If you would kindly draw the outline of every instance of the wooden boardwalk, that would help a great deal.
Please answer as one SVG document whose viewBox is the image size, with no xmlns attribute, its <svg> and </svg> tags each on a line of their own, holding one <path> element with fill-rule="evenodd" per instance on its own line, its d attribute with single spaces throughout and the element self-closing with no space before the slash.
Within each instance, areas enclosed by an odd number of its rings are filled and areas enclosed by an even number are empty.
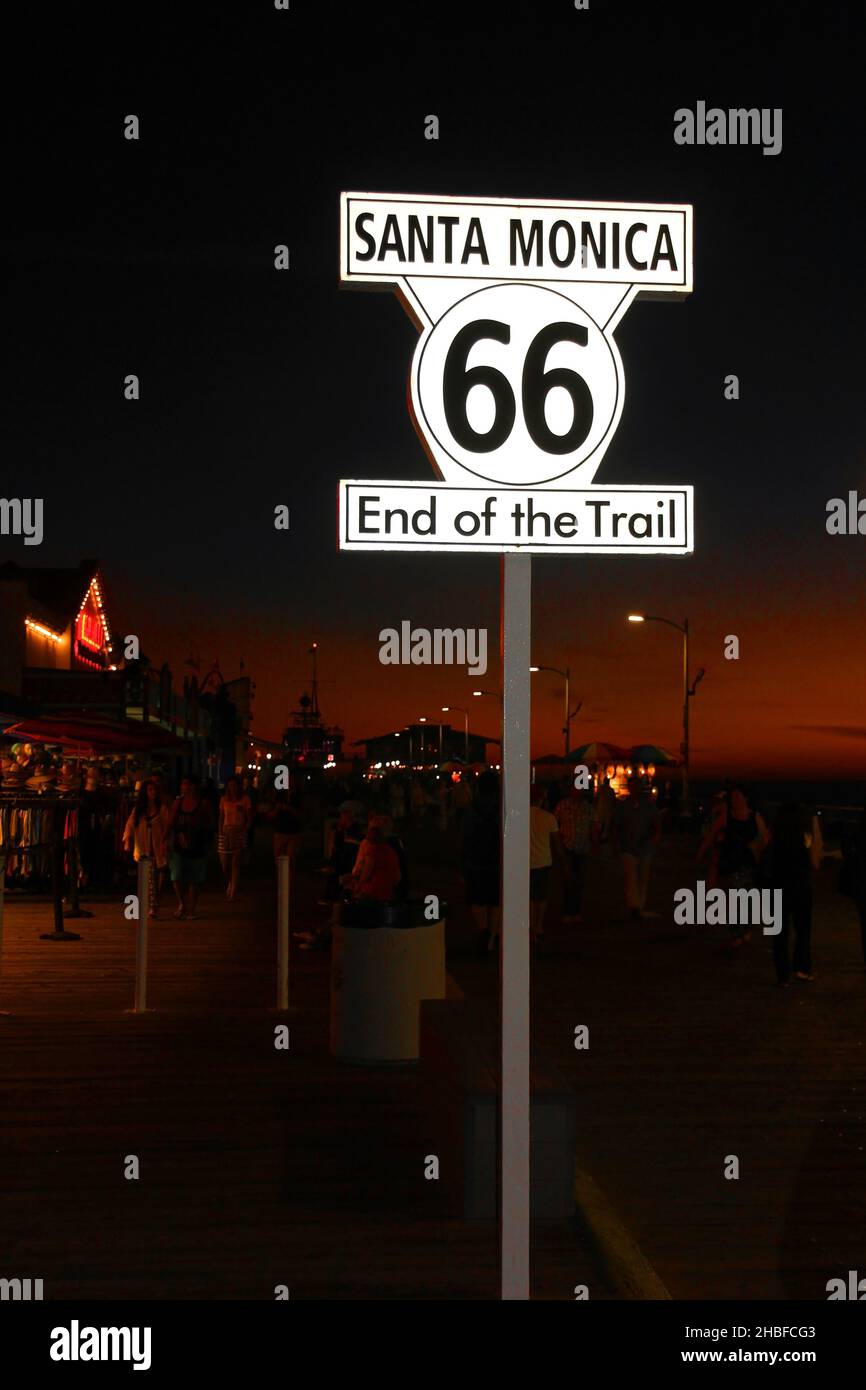
<svg viewBox="0 0 866 1390">
<path fill-rule="evenodd" d="M 234 905 L 225 904 L 214 889 L 202 899 L 200 921 L 151 924 L 149 1014 L 133 1016 L 134 928 L 114 905 L 97 906 L 93 918 L 69 925 L 82 933 L 81 942 L 41 942 L 38 933 L 50 929 L 50 904 L 8 903 L 0 1007 L 14 1011 L 0 1024 L 0 1276 L 43 1277 L 47 1299 L 273 1299 L 275 1286 L 287 1284 L 292 1299 L 496 1299 L 498 1288 L 497 1240 L 493 1223 L 465 1223 L 446 1214 L 438 1184 L 423 1179 L 424 1155 L 430 1151 L 416 1069 L 351 1069 L 328 1056 L 328 955 L 293 952 L 289 1052 L 274 1049 L 275 935 L 273 886 L 266 867 Z M 534 1296 L 570 1300 L 575 1283 L 588 1283 L 595 1298 L 612 1296 L 586 1242 L 569 1223 L 534 1231 Z M 299 878 L 298 918 L 310 918 L 314 879 Z M 124 1178 L 126 1156 L 139 1157 L 140 1179 Z"/>
<path fill-rule="evenodd" d="M 0 1021 L 0 1179 L 4 1276 L 43 1277 L 49 1297 L 272 1298 L 275 1284 L 288 1284 L 293 1298 L 477 1299 L 497 1297 L 496 1232 L 448 1217 L 438 1185 L 422 1179 L 424 1154 L 434 1152 L 416 1071 L 348 1068 L 332 1061 L 327 1050 L 328 956 L 292 952 L 291 1051 L 273 1050 L 275 969 L 273 885 L 266 871 L 232 907 L 210 892 L 197 922 L 153 924 L 149 997 L 157 1013 L 132 1017 L 134 936 L 118 909 L 99 908 L 77 944 L 38 941 L 49 922 L 49 905 L 9 906 L 0 1005 L 15 1012 Z M 584 924 L 565 930 L 552 910 L 547 955 L 532 965 L 534 1044 L 571 1076 L 578 1096 L 578 1161 L 596 1180 L 675 1298 L 826 1299 L 826 1280 L 866 1268 L 866 985 L 854 908 L 834 893 L 835 866 L 818 875 L 814 936 L 816 983 L 776 990 L 766 937 L 731 953 L 719 928 L 674 926 L 672 891 L 694 882 L 693 845 L 667 842 L 658 856 L 650 898 L 664 915 L 641 925 L 622 922 L 616 865 L 599 858 L 590 868 Z M 454 839 L 432 833 L 414 846 L 414 887 L 451 898 L 449 967 L 470 998 L 496 994 L 497 962 L 471 953 L 472 931 L 453 871 Z M 587 1283 L 591 1299 L 614 1296 L 585 1240 L 571 1227 L 536 1226 L 533 1232 L 533 1295 L 570 1300 L 574 1284 Z M 301 875 L 295 915 L 310 918 L 315 881 Z M 122 1178 L 126 1154 L 141 1158 L 141 1180 Z M 589 1025 L 590 1050 L 574 1051 L 574 1028 Z M 739 1158 L 739 1180 L 723 1177 L 728 1155 Z"/>
<path fill-rule="evenodd" d="M 740 951 L 727 948 L 724 928 L 673 924 L 673 891 L 695 883 L 694 846 L 666 843 L 657 858 L 649 906 L 663 910 L 659 921 L 624 922 L 614 861 L 598 858 L 590 868 L 584 923 L 565 929 L 552 913 L 548 954 L 533 964 L 532 1007 L 534 1043 L 566 1070 L 578 1094 L 578 1160 L 595 1178 L 675 1299 L 826 1299 L 826 1282 L 855 1268 L 866 1274 L 866 980 L 854 907 L 834 891 L 839 866 L 827 863 L 817 878 L 813 936 L 815 983 L 776 989 L 769 941 L 758 931 Z M 467 994 L 496 994 L 495 967 L 468 956 L 451 967 Z M 591 1030 L 588 1051 L 574 1051 L 574 1028 L 583 1023 Z M 724 1179 L 728 1155 L 739 1158 L 740 1179 Z"/>
</svg>

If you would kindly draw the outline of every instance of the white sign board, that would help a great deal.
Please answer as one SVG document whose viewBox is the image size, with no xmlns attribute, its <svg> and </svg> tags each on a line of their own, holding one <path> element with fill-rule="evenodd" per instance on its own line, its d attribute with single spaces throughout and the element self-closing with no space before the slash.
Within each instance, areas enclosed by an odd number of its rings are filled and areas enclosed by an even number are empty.
<svg viewBox="0 0 866 1390">
<path fill-rule="evenodd" d="M 580 490 L 467 488 L 433 484 L 345 481 L 340 484 L 340 549 L 437 550 L 496 552 L 528 550 L 538 553 L 580 554 L 584 553 L 683 554 L 692 551 L 692 488 L 588 487 Z"/>
<path fill-rule="evenodd" d="M 427 197 L 346 193 L 342 195 L 341 279 L 394 284 L 404 277 L 416 277 L 559 282 L 636 284 L 654 293 L 682 296 L 692 290 L 692 208 L 686 205 L 520 201 L 486 198 Z"/>
<path fill-rule="evenodd" d="M 620 421 L 625 395 L 625 372 L 613 333 L 635 297 L 685 296 L 692 288 L 692 211 L 689 206 L 501 200 L 344 193 L 341 198 L 341 279 L 347 283 L 395 288 L 420 331 L 410 373 L 409 409 L 440 484 L 425 488 L 426 497 L 414 496 L 415 484 L 353 481 L 340 483 L 340 548 L 684 554 L 693 550 L 692 488 L 594 488 L 593 479 Z"/>
<path fill-rule="evenodd" d="M 595 486 L 593 479 L 618 426 L 624 404 L 625 374 L 613 332 L 636 297 L 682 297 L 692 290 L 692 212 L 690 206 L 576 203 L 345 193 L 341 197 L 341 279 L 348 284 L 394 287 L 419 330 L 409 381 L 409 409 L 439 482 L 341 481 L 339 496 L 340 549 L 502 552 L 502 865 L 500 1254 L 503 1299 L 529 1297 L 530 1032 L 529 1027 L 529 761 L 532 553 L 687 554 L 693 550 L 693 498 L 691 486 Z"/>
</svg>

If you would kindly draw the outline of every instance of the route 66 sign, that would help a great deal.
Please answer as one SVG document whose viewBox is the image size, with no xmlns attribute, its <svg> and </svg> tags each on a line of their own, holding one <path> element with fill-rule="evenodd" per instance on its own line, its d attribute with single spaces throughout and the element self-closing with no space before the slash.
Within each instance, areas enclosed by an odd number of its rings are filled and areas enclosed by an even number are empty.
<svg viewBox="0 0 866 1390">
<path fill-rule="evenodd" d="M 625 398 L 625 372 L 613 332 L 637 296 L 682 298 L 691 291 L 692 209 L 688 206 L 538 202 L 343 193 L 341 200 L 341 280 L 395 289 L 420 332 L 409 377 L 409 407 L 418 433 L 441 484 L 340 483 L 340 544 L 342 548 L 435 549 L 688 553 L 692 550 L 692 488 L 597 488 L 594 477 L 619 423 Z"/>
</svg>

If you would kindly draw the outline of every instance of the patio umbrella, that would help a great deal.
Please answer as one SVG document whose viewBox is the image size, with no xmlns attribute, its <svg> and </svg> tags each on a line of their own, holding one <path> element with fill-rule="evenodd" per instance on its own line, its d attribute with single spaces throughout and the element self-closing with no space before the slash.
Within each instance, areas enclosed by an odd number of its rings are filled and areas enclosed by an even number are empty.
<svg viewBox="0 0 866 1390">
<path fill-rule="evenodd" d="M 628 761 L 631 755 L 628 750 L 611 743 L 599 741 L 586 744 L 569 753 L 567 761 L 589 765 L 596 763 L 603 763 Z"/>
<path fill-rule="evenodd" d="M 641 763 L 645 765 L 654 764 L 658 766 L 676 766 L 679 761 L 675 756 L 660 746 L 647 744 L 645 745 L 637 745 L 631 748 L 628 753 L 629 758 L 632 762 Z"/>
<path fill-rule="evenodd" d="M 45 716 L 23 720 L 4 730 L 5 736 L 27 742 L 40 742 L 79 752 L 137 752 L 183 750 L 186 746 L 183 740 L 165 730 L 144 725 L 137 726 L 113 721 L 90 718 Z"/>
</svg>

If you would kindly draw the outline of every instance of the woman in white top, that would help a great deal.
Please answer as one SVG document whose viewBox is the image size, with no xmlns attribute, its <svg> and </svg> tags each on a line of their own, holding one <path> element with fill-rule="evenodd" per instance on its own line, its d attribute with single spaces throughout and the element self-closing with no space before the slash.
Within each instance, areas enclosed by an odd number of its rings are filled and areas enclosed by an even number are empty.
<svg viewBox="0 0 866 1390">
<path fill-rule="evenodd" d="M 246 845 L 247 834 L 252 818 L 252 808 L 250 798 L 242 794 L 237 777 L 229 777 L 219 808 L 218 846 L 219 856 L 226 882 L 226 896 L 230 901 L 234 899 L 238 885 L 241 859 Z"/>
<path fill-rule="evenodd" d="M 159 900 L 164 880 L 168 856 L 167 841 L 170 814 L 167 808 L 162 806 L 156 781 L 149 780 L 142 785 L 134 808 L 127 821 L 123 836 L 123 847 L 128 852 L 132 852 L 136 863 L 145 856 L 149 861 L 149 916 L 154 919 L 158 918 Z"/>
<path fill-rule="evenodd" d="M 530 842 L 530 935 L 537 951 L 540 951 L 549 892 L 549 878 L 554 859 L 559 863 L 563 862 L 564 857 L 558 823 L 555 816 L 544 807 L 544 787 L 540 784 L 532 784 L 530 790 L 529 832 Z"/>
</svg>

